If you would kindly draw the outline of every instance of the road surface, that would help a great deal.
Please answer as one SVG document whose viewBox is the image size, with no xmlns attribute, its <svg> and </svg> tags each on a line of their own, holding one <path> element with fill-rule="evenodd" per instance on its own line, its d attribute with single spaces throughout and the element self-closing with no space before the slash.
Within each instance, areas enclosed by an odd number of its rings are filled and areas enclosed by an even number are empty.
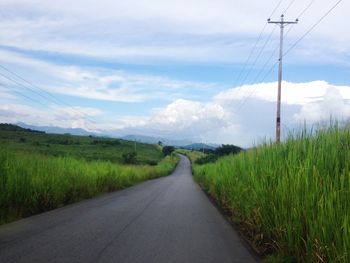
<svg viewBox="0 0 350 263">
<path fill-rule="evenodd" d="M 181 156 L 181 160 L 173 174 L 169 176 L 145 182 L 132 187 L 96 198 L 84 201 L 5 225 L 0 226 L 0 262 L 106 262 L 155 263 L 159 262 L 200 263 L 211 262 L 215 263 L 232 262 L 257 262 L 256 258 L 243 243 L 237 234 L 213 205 L 192 178 L 190 164 L 186 157 Z"/>
</svg>

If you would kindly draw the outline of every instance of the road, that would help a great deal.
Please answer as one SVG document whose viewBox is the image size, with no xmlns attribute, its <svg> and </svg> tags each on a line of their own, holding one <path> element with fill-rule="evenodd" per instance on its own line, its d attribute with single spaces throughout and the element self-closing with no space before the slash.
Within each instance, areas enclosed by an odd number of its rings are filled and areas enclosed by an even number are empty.
<svg viewBox="0 0 350 263">
<path fill-rule="evenodd" d="M 257 262 L 257 258 L 252 254 L 234 230 L 193 180 L 191 173 L 190 163 L 186 157 L 182 157 L 173 175 L 145 182 L 132 187 L 96 198 L 84 201 L 5 225 L 0 226 L 0 262 L 128 262 L 132 263 L 183 262 L 199 263 L 212 262 L 218 263 L 227 262 Z"/>
</svg>

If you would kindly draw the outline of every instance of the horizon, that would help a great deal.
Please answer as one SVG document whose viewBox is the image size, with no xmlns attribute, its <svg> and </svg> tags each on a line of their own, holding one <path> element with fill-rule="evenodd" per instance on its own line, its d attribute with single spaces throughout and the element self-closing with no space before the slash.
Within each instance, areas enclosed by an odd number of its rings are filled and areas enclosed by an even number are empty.
<svg viewBox="0 0 350 263">
<path fill-rule="evenodd" d="M 290 132 L 306 124 L 311 126 L 331 118 L 346 122 L 350 117 L 350 86 L 349 81 L 350 35 L 346 27 L 347 12 L 350 8 L 350 2 L 342 2 L 327 14 L 337 1 L 268 1 L 263 3 L 254 1 L 241 1 L 233 3 L 223 0 L 214 3 L 210 1 L 155 1 L 151 4 L 133 0 L 118 2 L 106 0 L 96 4 L 79 0 L 72 3 L 65 0 L 59 4 L 52 1 L 42 2 L 38 1 L 4 0 L 1 4 L 0 29 L 3 33 L 0 40 L 0 123 L 23 123 L 35 126 L 49 126 L 65 128 L 79 128 L 96 133 L 152 136 L 210 144 L 232 144 L 246 148 L 265 140 L 273 140 L 275 135 L 277 84 L 277 66 L 279 38 L 279 27 L 267 23 L 267 19 L 277 20 L 283 12 L 286 19 L 292 21 L 298 18 L 300 23 L 286 27 L 284 43 L 287 54 L 283 59 L 282 106 L 282 135 L 286 136 Z M 301 39 L 315 25 L 314 29 Z M 317 23 L 326 14 L 325 19 Z"/>
</svg>

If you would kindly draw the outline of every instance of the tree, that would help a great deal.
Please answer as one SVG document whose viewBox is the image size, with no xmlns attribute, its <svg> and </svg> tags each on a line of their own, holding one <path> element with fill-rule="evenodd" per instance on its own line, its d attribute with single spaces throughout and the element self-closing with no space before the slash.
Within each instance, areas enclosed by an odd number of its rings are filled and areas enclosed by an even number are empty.
<svg viewBox="0 0 350 263">
<path fill-rule="evenodd" d="M 165 156 L 169 155 L 176 149 L 172 146 L 164 146 L 162 150 L 162 151 L 164 155 Z"/>
<path fill-rule="evenodd" d="M 217 154 L 219 156 L 227 155 L 232 154 L 236 154 L 243 150 L 239 147 L 234 145 L 224 145 L 224 144 L 220 147 L 219 147 L 215 150 L 215 154 Z"/>
</svg>

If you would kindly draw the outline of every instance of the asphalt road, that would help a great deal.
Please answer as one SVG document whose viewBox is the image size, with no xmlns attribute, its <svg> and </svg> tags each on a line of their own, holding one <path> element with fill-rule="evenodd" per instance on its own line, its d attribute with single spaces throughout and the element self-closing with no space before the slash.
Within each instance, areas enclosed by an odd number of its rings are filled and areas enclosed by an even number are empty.
<svg viewBox="0 0 350 263">
<path fill-rule="evenodd" d="M 142 183 L 130 188 L 96 198 L 84 201 L 9 224 L 0 226 L 0 262 L 128 262 L 132 263 L 183 262 L 199 263 L 212 262 L 218 263 L 227 262 L 257 262 L 256 258 L 252 255 L 236 233 L 193 180 L 191 175 L 190 164 L 187 158 L 181 156 L 181 161 L 172 175 Z"/>
</svg>

